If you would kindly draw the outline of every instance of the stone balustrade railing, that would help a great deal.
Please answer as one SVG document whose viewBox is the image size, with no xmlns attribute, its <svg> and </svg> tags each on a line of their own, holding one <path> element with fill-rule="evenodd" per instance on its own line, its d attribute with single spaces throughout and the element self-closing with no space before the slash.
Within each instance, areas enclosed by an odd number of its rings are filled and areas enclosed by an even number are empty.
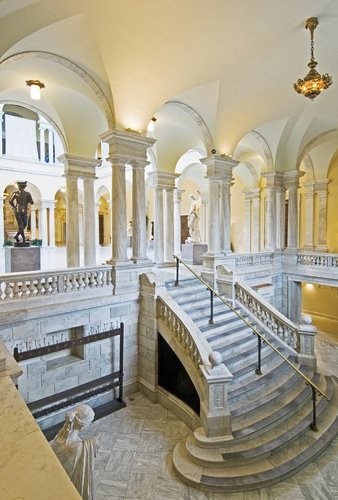
<svg viewBox="0 0 338 500">
<path fill-rule="evenodd" d="M 283 315 L 275 308 L 261 297 L 249 287 L 242 283 L 236 282 L 235 285 L 235 299 L 241 304 L 270 331 L 279 338 L 291 348 L 295 349 L 299 346 L 298 337 L 298 330 L 296 325 Z"/>
<path fill-rule="evenodd" d="M 235 254 L 234 257 L 235 262 L 234 269 L 240 269 L 250 267 L 264 266 L 273 264 L 273 260 L 274 254 L 270 252 L 259 252 L 261 253 L 245 254 Z"/>
<path fill-rule="evenodd" d="M 68 293 L 81 292 L 87 290 L 101 288 L 112 288 L 112 267 L 107 265 L 99 266 L 75 268 L 70 268 L 63 270 L 30 272 L 22 273 L 11 273 L 0 276 L 0 301 L 23 300 L 30 298 Z"/>
<path fill-rule="evenodd" d="M 183 319 L 180 318 L 178 314 L 174 312 L 173 307 L 170 307 L 167 302 L 163 298 L 159 297 L 158 299 L 159 303 L 158 315 L 160 320 L 162 320 L 173 335 L 180 343 L 185 353 L 190 359 L 195 367 L 199 370 L 202 364 L 207 364 L 208 355 L 211 353 L 211 349 L 208 344 L 203 344 L 199 338 L 194 333 L 195 325 L 186 324 Z"/>
<path fill-rule="evenodd" d="M 310 266 L 316 268 L 324 268 L 328 270 L 334 271 L 338 271 L 338 254 L 320 253 L 306 253 L 302 252 L 297 254 L 297 264 L 305 266 Z"/>
</svg>

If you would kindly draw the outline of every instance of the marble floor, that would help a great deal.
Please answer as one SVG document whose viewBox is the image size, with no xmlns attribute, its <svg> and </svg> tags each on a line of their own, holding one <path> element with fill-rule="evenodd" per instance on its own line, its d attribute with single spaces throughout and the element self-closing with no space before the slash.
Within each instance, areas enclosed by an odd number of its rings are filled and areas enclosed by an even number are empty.
<svg viewBox="0 0 338 500">
<path fill-rule="evenodd" d="M 242 492 L 226 494 L 216 493 L 205 493 L 183 484 L 177 477 L 173 469 L 171 456 L 175 445 L 189 433 L 187 426 L 159 404 L 153 404 L 139 392 L 126 398 L 127 407 L 93 423 L 85 434 L 98 437 L 99 449 L 95 464 L 96 486 L 96 500 L 133 500 L 137 499 L 148 500 L 218 500 L 222 499 L 241 500 L 338 500 L 338 436 L 322 455 L 304 469 L 293 476 L 271 487 L 248 492 Z M 337 365 L 338 341 L 331 335 L 319 333 L 316 342 L 316 348 L 319 360 L 319 369 L 338 376 Z"/>
</svg>

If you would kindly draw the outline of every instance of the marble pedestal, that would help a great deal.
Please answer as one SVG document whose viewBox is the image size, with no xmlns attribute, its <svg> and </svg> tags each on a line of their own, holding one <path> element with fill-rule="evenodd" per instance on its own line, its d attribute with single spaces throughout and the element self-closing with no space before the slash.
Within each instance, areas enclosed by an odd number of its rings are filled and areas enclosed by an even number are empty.
<svg viewBox="0 0 338 500">
<path fill-rule="evenodd" d="M 5 273 L 14 272 L 20 272 L 40 270 L 40 264 L 41 260 L 40 253 L 41 250 L 40 247 L 5 247 Z"/>
<path fill-rule="evenodd" d="M 202 257 L 204 253 L 206 253 L 208 248 L 206 244 L 198 243 L 189 243 L 187 244 L 183 244 L 182 247 L 182 260 L 188 263 L 189 264 L 202 265 L 203 263 L 203 259 Z"/>
</svg>

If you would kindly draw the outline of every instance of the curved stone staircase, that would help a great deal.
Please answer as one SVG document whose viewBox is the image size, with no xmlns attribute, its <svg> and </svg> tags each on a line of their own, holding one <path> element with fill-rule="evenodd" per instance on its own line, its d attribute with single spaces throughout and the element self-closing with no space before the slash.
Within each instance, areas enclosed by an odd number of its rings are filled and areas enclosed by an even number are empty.
<svg viewBox="0 0 338 500">
<path fill-rule="evenodd" d="M 271 485 L 291 475 L 313 460 L 332 440 L 338 432 L 338 387 L 334 378 L 323 376 L 297 364 L 297 359 L 272 336 L 263 334 L 326 394 L 329 399 L 317 397 L 317 433 L 310 429 L 313 405 L 311 389 L 296 372 L 264 343 L 262 347 L 262 375 L 255 375 L 257 359 L 257 339 L 252 330 L 216 297 L 214 303 L 214 324 L 208 324 L 210 312 L 210 293 L 197 279 L 181 281 L 179 287 L 168 284 L 169 293 L 196 324 L 213 350 L 221 353 L 223 362 L 233 375 L 228 395 L 231 413 L 232 436 L 207 438 L 201 427 L 176 446 L 173 456 L 175 470 L 185 483 L 203 490 L 223 492 L 232 492 L 255 489 Z"/>
</svg>

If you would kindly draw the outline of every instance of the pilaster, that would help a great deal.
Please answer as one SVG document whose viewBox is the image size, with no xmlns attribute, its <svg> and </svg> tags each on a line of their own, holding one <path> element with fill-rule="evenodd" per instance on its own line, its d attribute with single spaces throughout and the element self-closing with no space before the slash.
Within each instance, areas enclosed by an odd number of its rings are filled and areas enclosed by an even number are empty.
<svg viewBox="0 0 338 500">
<path fill-rule="evenodd" d="M 181 253 L 181 221 L 180 212 L 182 197 L 183 192 L 184 194 L 184 190 L 178 189 L 176 189 L 174 195 L 174 251 L 175 255 L 180 255 Z"/>
<path fill-rule="evenodd" d="M 305 241 L 303 247 L 304 250 L 308 250 L 313 251 L 314 249 L 314 202 L 315 182 L 311 181 L 303 184 L 304 193 L 305 201 Z"/>
<path fill-rule="evenodd" d="M 304 175 L 304 172 L 298 171 L 290 171 L 284 173 L 284 185 L 286 189 L 288 189 L 289 196 L 288 209 L 288 237 L 287 246 L 288 250 L 296 250 L 298 247 L 298 236 L 299 218 L 297 198 L 299 185 L 299 178 Z"/>
</svg>

